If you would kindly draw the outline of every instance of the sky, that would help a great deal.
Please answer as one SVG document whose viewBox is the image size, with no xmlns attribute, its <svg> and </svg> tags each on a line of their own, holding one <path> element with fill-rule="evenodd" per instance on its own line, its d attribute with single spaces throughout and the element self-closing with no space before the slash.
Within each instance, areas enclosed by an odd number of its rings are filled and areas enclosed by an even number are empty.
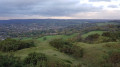
<svg viewBox="0 0 120 67">
<path fill-rule="evenodd" d="M 15 19 L 120 19 L 120 0 L 0 0 L 0 20 Z"/>
</svg>

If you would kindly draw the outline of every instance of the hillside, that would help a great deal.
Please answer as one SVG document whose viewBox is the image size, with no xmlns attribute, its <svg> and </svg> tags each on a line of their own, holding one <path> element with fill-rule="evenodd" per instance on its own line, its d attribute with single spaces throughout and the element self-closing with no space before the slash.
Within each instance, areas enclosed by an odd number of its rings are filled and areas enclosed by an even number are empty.
<svg viewBox="0 0 120 67">
<path fill-rule="evenodd" d="M 84 50 L 84 56 L 81 58 L 77 59 L 72 56 L 68 55 L 64 53 L 62 53 L 55 48 L 49 45 L 49 41 L 53 40 L 51 39 L 62 38 L 66 39 L 74 37 L 79 34 L 74 34 L 69 36 L 63 35 L 59 35 L 47 36 L 35 39 L 30 38 L 26 38 L 24 39 L 23 37 L 23 40 L 34 40 L 35 42 L 36 47 L 34 47 L 28 48 L 13 52 L 6 53 L 1 52 L 1 54 L 10 54 L 12 53 L 14 56 L 19 57 L 22 59 L 23 59 L 30 53 L 35 52 L 39 53 L 43 53 L 49 57 L 49 59 L 55 60 L 61 62 L 63 62 L 69 64 L 76 65 L 81 64 L 82 67 L 95 67 L 99 65 L 101 65 L 102 62 L 104 62 L 104 57 L 107 57 L 108 56 L 108 52 L 113 51 L 118 49 L 115 49 L 120 47 L 119 45 L 120 43 L 118 42 L 111 42 L 103 43 L 93 44 L 89 44 L 81 42 L 76 42 L 75 45 L 82 47 Z M 105 45 L 110 44 L 112 45 L 117 44 L 118 44 L 118 47 L 109 47 Z M 44 39 L 45 38 L 47 39 Z M 99 66 L 100 67 L 102 66 Z"/>
<path fill-rule="evenodd" d="M 15 37 L 11 37 L 0 40 L 0 63 L 1 61 L 0 66 L 6 67 L 5 66 L 5 65 L 9 65 L 9 63 L 11 64 L 10 67 L 119 67 L 120 65 L 120 27 L 119 25 L 115 25 L 107 24 L 98 26 L 95 24 L 100 24 L 98 23 L 88 23 L 86 26 L 86 23 L 83 23 L 79 25 L 70 25 L 64 28 L 55 30 L 54 32 L 57 33 L 58 34 L 48 34 L 48 33 L 48 31 L 53 32 L 54 31 L 49 30 L 48 29 L 47 32 L 43 32 L 47 34 L 40 34 L 40 31 L 37 31 L 37 33 L 30 33 L 27 34 L 23 33 L 24 36 L 20 36 L 19 34 Z M 15 60 L 15 64 L 14 62 Z"/>
</svg>

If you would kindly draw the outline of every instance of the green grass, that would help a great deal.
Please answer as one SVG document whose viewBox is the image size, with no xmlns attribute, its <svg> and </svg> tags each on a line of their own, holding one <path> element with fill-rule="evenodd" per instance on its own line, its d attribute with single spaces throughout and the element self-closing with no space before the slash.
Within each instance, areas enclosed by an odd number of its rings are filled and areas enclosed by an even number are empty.
<svg viewBox="0 0 120 67">
<path fill-rule="evenodd" d="M 41 37 L 34 40 L 36 45 L 36 47 L 27 48 L 25 49 L 19 50 L 15 52 L 10 52 L 16 56 L 21 57 L 21 59 L 24 59 L 29 53 L 34 52 L 43 53 L 47 55 L 48 57 L 53 58 L 56 60 L 60 60 L 66 63 L 70 63 L 70 62 L 74 64 L 78 64 L 80 62 L 74 58 L 70 56 L 60 52 L 55 48 L 49 45 L 49 41 L 53 39 L 60 38 L 66 39 L 69 38 L 73 37 L 77 35 L 77 33 L 70 35 L 54 35 Z M 30 40 L 33 38 L 23 38 L 23 40 Z M 43 40 L 44 37 L 46 37 L 46 40 Z M 68 62 L 65 61 L 66 59 L 67 61 Z"/>
<path fill-rule="evenodd" d="M 104 45 L 109 44 L 120 44 L 116 42 L 103 43 L 95 44 L 90 44 L 79 42 L 75 43 L 75 45 L 82 47 L 84 50 L 84 54 L 83 58 L 77 59 L 76 59 L 73 57 L 64 53 L 59 52 L 57 49 L 49 45 L 49 41 L 56 38 L 63 38 L 65 39 L 73 37 L 77 35 L 77 32 L 76 34 L 70 35 L 69 36 L 65 35 L 60 35 L 46 36 L 36 39 L 34 39 L 36 46 L 36 47 L 27 48 L 25 49 L 19 50 L 15 52 L 10 52 L 6 54 L 10 54 L 11 53 L 16 56 L 21 57 L 21 59 L 24 59 L 29 53 L 34 52 L 42 53 L 46 54 L 49 58 L 49 59 L 54 60 L 56 60 L 71 64 L 75 65 L 80 64 L 82 64 L 82 67 L 100 67 L 100 63 L 105 60 L 102 58 L 105 56 L 107 56 L 107 52 L 111 50 L 117 50 L 115 49 L 108 48 Z M 105 31 L 94 31 L 84 34 L 84 38 L 85 37 L 87 36 L 95 33 L 101 34 Z M 29 40 L 33 38 L 31 38 L 25 38 L 22 40 Z M 46 37 L 46 40 L 43 40 L 44 37 Z M 5 54 L 7 53 L 2 53 L 4 54 Z M 0 52 L 1 53 L 3 52 Z"/>
<path fill-rule="evenodd" d="M 84 57 L 82 58 L 81 59 L 82 64 L 86 65 L 84 66 L 87 67 L 100 67 L 100 63 L 104 61 L 104 57 L 108 56 L 108 52 L 111 51 L 116 51 L 114 50 L 119 51 L 116 49 L 106 48 L 105 45 L 108 44 L 113 44 L 114 47 L 114 44 L 120 44 L 120 43 L 116 42 L 100 43 L 101 44 L 88 44 L 80 42 L 79 42 L 76 44 L 84 49 Z"/>
<path fill-rule="evenodd" d="M 60 38 L 67 39 L 75 36 L 79 33 L 74 33 L 76 34 L 68 35 L 55 35 L 45 36 L 37 39 L 37 40 L 44 41 L 43 38 L 46 37 L 46 40 L 49 41 L 53 39 Z"/>
<path fill-rule="evenodd" d="M 106 32 L 104 31 L 93 31 L 86 33 L 81 36 L 84 38 L 85 38 L 89 35 L 96 34 L 96 33 L 101 35 L 103 32 Z"/>
</svg>

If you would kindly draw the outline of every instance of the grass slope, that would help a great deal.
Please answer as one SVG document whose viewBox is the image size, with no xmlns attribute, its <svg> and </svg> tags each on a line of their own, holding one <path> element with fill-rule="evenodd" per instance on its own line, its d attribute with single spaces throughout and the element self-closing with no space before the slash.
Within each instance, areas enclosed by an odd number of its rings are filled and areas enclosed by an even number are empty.
<svg viewBox="0 0 120 67">
<path fill-rule="evenodd" d="M 89 32 L 85 34 L 82 35 L 83 38 L 85 38 L 89 35 L 96 34 L 96 33 L 101 35 L 103 32 L 106 32 L 104 31 L 92 31 L 90 32 Z"/>
<path fill-rule="evenodd" d="M 71 63 L 77 65 L 75 64 L 79 64 L 79 60 L 77 60 L 70 56 L 60 52 L 55 48 L 49 45 L 49 41 L 56 38 L 61 38 L 65 39 L 70 38 L 77 35 L 77 33 L 75 34 L 67 36 L 69 35 L 60 35 L 46 36 L 39 38 L 34 40 L 36 45 L 36 47 L 30 47 L 32 48 L 23 49 L 15 52 L 11 52 L 16 56 L 21 57 L 21 59 L 24 59 L 29 53 L 34 52 L 43 53 L 47 55 L 48 57 L 52 58 L 53 61 L 53 59 L 57 60 L 62 61 L 66 63 L 69 63 L 66 61 L 70 61 Z M 33 38 L 31 38 L 23 38 L 23 40 L 29 40 Z M 46 37 L 46 40 L 44 40 L 44 37 Z"/>
<path fill-rule="evenodd" d="M 33 52 L 44 53 L 52 60 L 56 60 L 61 61 L 67 63 L 69 63 L 66 61 L 70 61 L 70 63 L 74 64 L 72 65 L 82 64 L 82 67 L 101 67 L 100 64 L 103 60 L 104 61 L 103 57 L 106 56 L 107 56 L 107 52 L 109 52 L 111 50 L 115 50 L 117 49 L 113 49 L 105 47 L 106 44 L 117 44 L 117 42 L 102 43 L 98 44 L 88 44 L 80 42 L 75 43 L 75 45 L 82 47 L 84 50 L 84 54 L 83 58 L 77 59 L 73 58 L 73 57 L 60 52 L 55 48 L 49 45 L 49 41 L 56 38 L 63 38 L 65 39 L 70 38 L 77 35 L 78 34 L 74 34 L 69 36 L 63 35 L 59 35 L 49 36 L 45 36 L 34 40 L 36 44 L 36 47 L 32 47 L 30 48 L 24 49 L 14 52 L 9 52 L 13 54 L 14 54 L 14 55 L 22 58 L 23 60 L 29 53 Z M 84 37 L 89 35 L 91 34 L 98 33 L 100 34 L 104 32 L 105 31 L 94 31 L 90 32 L 84 35 Z M 46 37 L 46 40 L 42 39 L 45 37 Z M 28 38 L 28 41 L 29 40 L 33 38 Z M 27 38 L 26 39 L 24 40 L 27 40 Z M 3 54 L 5 54 L 4 52 Z M 9 54 L 8 52 L 7 54 Z"/>
</svg>

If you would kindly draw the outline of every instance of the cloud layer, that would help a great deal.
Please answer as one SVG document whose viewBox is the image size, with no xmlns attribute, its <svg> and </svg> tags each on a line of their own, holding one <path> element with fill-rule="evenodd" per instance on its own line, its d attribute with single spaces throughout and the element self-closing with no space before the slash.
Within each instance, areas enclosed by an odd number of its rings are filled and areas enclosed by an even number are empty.
<svg viewBox="0 0 120 67">
<path fill-rule="evenodd" d="M 99 2 L 103 1 L 107 2 L 111 2 L 111 0 L 89 0 L 89 2 Z"/>
<path fill-rule="evenodd" d="M 75 18 L 75 17 L 80 19 L 82 18 L 78 18 L 83 15 L 77 16 L 75 15 L 83 13 L 86 15 L 86 18 L 84 17 L 86 19 L 87 19 L 87 15 L 92 12 L 93 14 L 97 12 L 102 12 L 104 10 L 108 10 L 108 12 L 110 8 L 110 10 L 114 10 L 114 12 L 118 11 L 120 9 L 120 5 L 118 4 L 120 4 L 118 0 L 25 0 L 27 1 L 23 0 L 0 0 L 0 18 L 2 19 L 6 18 L 9 19 L 13 18 L 12 19 L 16 18 L 15 19 L 23 17 L 21 18 L 29 18 L 27 19 L 32 18 L 55 18 L 59 19 L 58 18 L 62 19 L 67 18 Z M 104 13 L 103 15 L 105 15 Z M 92 15 L 91 16 L 92 18 Z M 93 18 L 94 20 L 94 17 Z"/>
</svg>

